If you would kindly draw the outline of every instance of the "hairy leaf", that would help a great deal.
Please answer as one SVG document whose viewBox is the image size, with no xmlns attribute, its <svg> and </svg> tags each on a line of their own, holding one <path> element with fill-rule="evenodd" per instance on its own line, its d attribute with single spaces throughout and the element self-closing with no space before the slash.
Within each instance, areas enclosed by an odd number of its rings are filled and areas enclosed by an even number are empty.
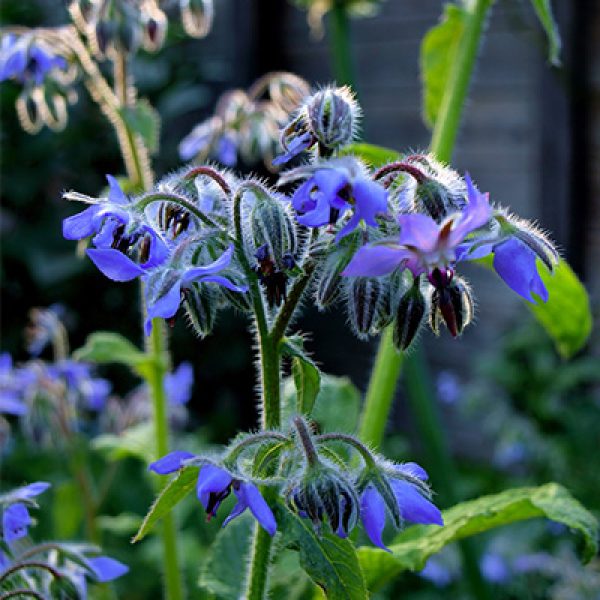
<svg viewBox="0 0 600 600">
<path fill-rule="evenodd" d="M 460 539 L 504 525 L 536 517 L 544 517 L 563 524 L 582 533 L 584 541 L 583 560 L 587 562 L 597 553 L 598 524 L 594 516 L 589 512 L 561 486 L 555 483 L 550 483 L 540 487 L 509 489 L 498 494 L 486 496 L 454 506 L 443 513 L 445 526 L 421 525 L 412 526 L 396 537 L 390 546 L 391 554 L 373 547 L 361 547 L 358 551 L 359 558 L 369 590 L 375 590 L 404 570 L 421 570 L 430 556 L 440 551 L 446 545 Z"/>
<path fill-rule="evenodd" d="M 342 539 L 330 533 L 324 533 L 320 536 L 316 534 L 309 519 L 303 519 L 282 505 L 278 505 L 276 514 L 279 527 L 283 534 L 283 544 L 298 550 L 301 566 L 316 584 L 322 588 L 329 599 L 334 600 L 364 600 L 368 597 L 364 580 L 353 543 L 347 539 Z"/>
<path fill-rule="evenodd" d="M 156 523 L 160 519 L 171 511 L 175 505 L 179 503 L 182 499 L 195 489 L 198 477 L 199 467 L 190 466 L 181 470 L 162 490 L 149 510 L 132 542 L 137 542 L 144 538 Z"/>
<path fill-rule="evenodd" d="M 133 131 L 141 136 L 150 153 L 154 154 L 158 149 L 159 144 L 160 122 L 160 118 L 158 113 L 146 99 L 141 99 L 134 107 L 127 106 L 121 109 L 122 116 L 128 127 Z"/>
<path fill-rule="evenodd" d="M 554 18 L 550 0 L 531 0 L 532 5 L 544 29 L 548 39 L 548 59 L 552 65 L 557 66 L 561 65 L 560 55 L 562 44 L 557 24 Z"/>
<path fill-rule="evenodd" d="M 427 126 L 434 127 L 448 83 L 465 28 L 468 12 L 463 8 L 455 4 L 446 4 L 442 22 L 430 29 L 423 39 L 420 58 L 423 87 L 423 116 Z"/>
<path fill-rule="evenodd" d="M 244 597 L 244 575 L 247 570 L 247 559 L 250 549 L 253 520 L 251 516 L 246 513 L 235 519 L 218 533 L 209 551 L 209 555 L 202 565 L 198 583 L 201 588 L 213 594 L 221 600 L 237 600 Z"/>
</svg>

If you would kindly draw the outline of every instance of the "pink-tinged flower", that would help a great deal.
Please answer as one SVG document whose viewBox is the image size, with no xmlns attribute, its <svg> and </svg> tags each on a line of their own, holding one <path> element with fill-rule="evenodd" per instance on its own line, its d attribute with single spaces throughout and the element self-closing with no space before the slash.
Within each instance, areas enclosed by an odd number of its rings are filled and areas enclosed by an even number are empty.
<svg viewBox="0 0 600 600">
<path fill-rule="evenodd" d="M 361 247 L 343 272 L 344 276 L 375 276 L 386 275 L 398 268 L 410 270 L 415 277 L 424 273 L 430 276 L 436 271 L 443 273 L 452 268 L 457 259 L 457 248 L 471 232 L 485 225 L 491 217 L 491 209 L 487 194 L 482 194 L 475 188 L 467 174 L 466 178 L 468 195 L 466 208 L 461 212 L 451 215 L 439 224 L 430 217 L 422 214 L 408 214 L 399 216 L 399 222 L 401 229 L 399 239 L 395 241 L 378 242 Z"/>
</svg>

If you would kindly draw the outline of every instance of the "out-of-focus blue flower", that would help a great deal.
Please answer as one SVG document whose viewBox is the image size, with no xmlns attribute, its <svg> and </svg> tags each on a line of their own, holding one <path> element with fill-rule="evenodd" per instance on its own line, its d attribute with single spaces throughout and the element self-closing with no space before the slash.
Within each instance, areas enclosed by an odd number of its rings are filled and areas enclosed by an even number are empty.
<svg viewBox="0 0 600 600">
<path fill-rule="evenodd" d="M 234 167 L 237 162 L 237 142 L 235 138 L 232 134 L 224 133 L 217 142 L 215 153 L 215 158 L 224 165 L 230 167 Z"/>
<path fill-rule="evenodd" d="M 224 526 L 248 508 L 262 527 L 273 537 L 277 527 L 274 515 L 258 489 L 253 483 L 237 479 L 223 468 L 210 464 L 204 464 L 200 470 L 196 486 L 197 496 L 207 514 L 207 519 L 214 517 L 222 501 L 230 495 L 232 489 L 238 501 L 225 521 Z M 183 451 L 177 451 L 169 454 L 150 465 L 148 469 L 162 475 L 172 473 L 184 466 L 185 461 L 195 457 L 194 455 Z"/>
<path fill-rule="evenodd" d="M 443 520 L 440 511 L 423 494 L 417 485 L 404 478 L 389 478 L 389 482 L 395 495 L 399 510 L 403 519 L 414 523 L 443 525 Z M 366 533 L 375 545 L 385 550 L 390 551 L 383 542 L 382 538 L 386 517 L 386 510 L 384 501 L 380 494 L 373 485 L 369 484 L 362 493 L 360 513 Z M 409 463 L 397 467 L 398 476 L 406 476 L 423 480 L 427 480 L 427 473 L 418 465 L 414 463 Z"/>
<path fill-rule="evenodd" d="M 100 411 L 104 406 L 112 388 L 110 382 L 104 379 L 93 377 L 91 373 L 91 365 L 71 360 L 64 360 L 48 367 L 47 372 L 52 378 L 64 378 L 69 391 L 81 394 L 86 408 L 93 411 Z"/>
<path fill-rule="evenodd" d="M 458 247 L 470 233 L 486 224 L 492 215 L 487 194 L 482 194 L 475 188 L 467 174 L 468 203 L 462 212 L 451 215 L 440 224 L 436 223 L 431 217 L 421 214 L 411 214 L 401 215 L 398 219 L 401 229 L 398 241 L 385 241 L 366 245 L 359 249 L 342 274 L 349 276 L 376 276 L 385 275 L 398 268 L 408 268 L 415 277 L 423 273 L 430 275 L 436 270 L 444 272 L 454 264 L 458 258 L 456 251 Z"/>
<path fill-rule="evenodd" d="M 29 36 L 18 37 L 12 34 L 8 34 L 2 38 L 0 46 L 0 82 L 11 78 L 23 83 L 31 82 L 36 85 L 41 85 L 49 72 L 55 68 L 66 69 L 67 65 L 65 58 L 53 55 L 36 42 Z"/>
<path fill-rule="evenodd" d="M 431 582 L 438 587 L 445 587 L 453 581 L 454 577 L 450 569 L 440 561 L 432 557 L 427 562 L 422 570 L 417 574 Z"/>
<path fill-rule="evenodd" d="M 450 405 L 455 404 L 459 401 L 461 394 L 461 386 L 458 377 L 450 371 L 441 371 L 438 376 L 436 383 L 437 393 L 440 400 L 444 403 Z"/>
<path fill-rule="evenodd" d="M 175 371 L 166 375 L 165 380 L 165 389 L 168 399 L 171 404 L 180 405 L 185 404 L 190 400 L 192 388 L 194 381 L 194 377 L 192 365 L 188 362 L 182 362 Z"/>
<path fill-rule="evenodd" d="M 185 161 L 190 160 L 210 147 L 222 128 L 222 122 L 221 118 L 215 116 L 199 124 L 180 142 L 179 149 L 180 158 Z"/>
<path fill-rule="evenodd" d="M 510 570 L 508 565 L 503 557 L 495 553 L 488 552 L 483 555 L 480 561 L 480 567 L 483 577 L 492 583 L 499 584 L 505 583 L 510 578 Z"/>
<path fill-rule="evenodd" d="M 21 416 L 27 413 L 27 405 L 23 402 L 23 397 L 25 389 L 32 380 L 33 374 L 26 370 L 13 368 L 12 357 L 7 353 L 0 354 L 0 414 L 8 414 L 16 416 Z"/>
<path fill-rule="evenodd" d="M 207 283 L 215 283 L 236 292 L 243 293 L 247 292 L 247 287 L 235 285 L 225 277 L 217 274 L 228 267 L 232 259 L 233 251 L 233 244 L 216 261 L 204 266 L 197 266 L 179 267 L 173 262 L 155 269 L 147 279 L 146 286 L 147 319 L 145 326 L 146 334 L 149 335 L 152 328 L 152 318 L 159 318 L 169 319 L 175 315 L 181 303 L 181 292 L 196 281 Z M 137 268 L 137 274 L 130 279 L 145 272 L 130 260 L 131 264 L 128 268 L 133 271 L 133 267 Z"/>
<path fill-rule="evenodd" d="M 88 558 L 86 562 L 94 574 L 96 580 L 101 583 L 109 582 L 125 574 L 129 571 L 129 567 L 122 563 L 114 559 L 107 556 L 97 556 L 99 557 Z"/>
<path fill-rule="evenodd" d="M 380 184 L 373 181 L 366 175 L 358 162 L 348 157 L 340 159 L 335 159 L 321 165 L 313 172 L 311 177 L 298 188 L 292 198 L 293 207 L 299 213 L 298 222 L 309 227 L 317 227 L 329 224 L 333 226 L 346 211 L 351 210 L 353 215 L 337 234 L 336 241 L 338 241 L 356 228 L 362 219 L 369 225 L 376 227 L 378 225 L 375 217 L 387 211 L 387 192 Z"/>
<path fill-rule="evenodd" d="M 70 240 L 79 240 L 95 234 L 93 241 L 96 248 L 88 250 L 87 254 L 99 269 L 108 277 L 116 281 L 127 281 L 165 261 L 169 254 L 169 249 L 159 232 L 149 225 L 144 219 L 142 214 L 133 210 L 132 205 L 114 177 L 106 175 L 109 185 L 109 195 L 107 200 L 93 204 L 81 212 L 68 218 L 63 221 L 63 236 Z M 139 265 L 128 257 L 126 253 L 134 248 L 140 248 L 140 261 Z"/>
<path fill-rule="evenodd" d="M 273 166 L 278 166 L 288 162 L 315 144 L 315 137 L 309 132 L 307 131 L 297 136 L 292 138 L 285 148 L 285 152 L 275 158 L 272 162 Z"/>
<path fill-rule="evenodd" d="M 28 511 L 25 505 L 21 503 L 15 503 L 4 509 L 2 521 L 3 540 L 8 543 L 26 536 L 28 532 L 28 528 L 32 521 Z"/>
<path fill-rule="evenodd" d="M 496 450 L 493 461 L 499 468 L 508 468 L 515 465 L 521 464 L 528 458 L 529 451 L 525 443 L 518 440 L 512 440 L 514 441 L 503 442 Z"/>
</svg>

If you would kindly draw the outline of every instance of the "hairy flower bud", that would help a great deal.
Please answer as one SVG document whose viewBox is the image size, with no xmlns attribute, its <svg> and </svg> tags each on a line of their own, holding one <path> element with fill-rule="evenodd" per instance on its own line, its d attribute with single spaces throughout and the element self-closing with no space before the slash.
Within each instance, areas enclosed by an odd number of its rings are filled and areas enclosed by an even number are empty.
<svg viewBox="0 0 600 600">
<path fill-rule="evenodd" d="M 110 47 L 114 42 L 117 28 L 114 22 L 105 20 L 101 20 L 96 23 L 95 30 L 95 41 L 99 55 L 102 57 L 106 56 Z"/>
<path fill-rule="evenodd" d="M 322 147 L 331 150 L 346 145 L 351 142 L 357 130 L 360 110 L 349 87 L 327 88 L 312 95 L 307 101 L 306 106 L 310 129 Z"/>
<path fill-rule="evenodd" d="M 438 223 L 442 221 L 446 216 L 456 210 L 456 202 L 450 190 L 440 183 L 433 179 L 427 179 L 418 183 L 416 187 L 415 201 L 417 210 L 422 211 L 429 215 Z"/>
<path fill-rule="evenodd" d="M 215 287 L 198 283 L 193 283 L 184 293 L 184 304 L 186 313 L 190 323 L 195 332 L 200 338 L 204 338 L 212 332 L 216 319 L 218 304 L 218 291 Z"/>
<path fill-rule="evenodd" d="M 426 306 L 426 302 L 420 288 L 419 278 L 416 278 L 412 286 L 401 298 L 397 308 L 395 321 L 393 325 L 393 342 L 396 348 L 401 351 L 407 350 L 415 338 L 422 324 Z"/>
<path fill-rule="evenodd" d="M 430 325 L 435 334 L 439 334 L 440 323 L 442 318 L 451 334 L 455 337 L 461 334 L 465 327 L 471 322 L 474 312 L 474 304 L 471 291 L 469 286 L 462 278 L 454 277 L 448 285 L 435 288 L 432 294 L 429 319 Z"/>
<path fill-rule="evenodd" d="M 383 286 L 380 280 L 376 278 L 362 277 L 358 277 L 349 279 L 348 288 L 348 315 L 351 327 L 356 335 L 362 339 L 366 339 L 370 334 L 377 316 L 383 293 Z"/>
<path fill-rule="evenodd" d="M 142 10 L 143 42 L 144 49 L 150 52 L 155 52 L 161 49 L 164 43 L 166 36 L 168 23 L 164 13 L 152 2 L 147 2 L 142 6 Z"/>
</svg>

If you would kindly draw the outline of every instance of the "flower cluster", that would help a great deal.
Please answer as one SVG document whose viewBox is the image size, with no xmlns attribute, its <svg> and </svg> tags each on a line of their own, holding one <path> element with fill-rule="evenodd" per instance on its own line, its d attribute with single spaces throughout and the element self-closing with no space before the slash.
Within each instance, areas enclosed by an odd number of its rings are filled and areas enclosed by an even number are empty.
<svg viewBox="0 0 600 600">
<path fill-rule="evenodd" d="M 4 590 L 17 590 L 22 589 L 29 595 L 35 593 L 36 597 L 60 597 L 69 590 L 69 598 L 74 593 L 76 597 L 85 600 L 87 596 L 87 579 L 101 583 L 112 581 L 127 573 L 129 569 L 125 564 L 107 556 L 89 556 L 85 547 L 79 548 L 74 544 L 53 542 L 36 545 L 23 543 L 33 522 L 28 508 L 38 508 L 35 498 L 49 488 L 51 484 L 44 482 L 37 482 L 0 494 L 0 507 L 2 514 L 0 561 L 0 588 Z"/>
<path fill-rule="evenodd" d="M 342 538 L 347 537 L 360 519 L 368 536 L 374 544 L 386 550 L 383 535 L 387 515 L 397 528 L 405 522 L 443 525 L 443 520 L 440 512 L 431 501 L 431 493 L 427 484 L 427 473 L 415 463 L 396 465 L 373 453 L 353 437 L 335 433 L 316 436 L 302 417 L 296 417 L 293 421 L 295 432 L 289 436 L 279 432 L 263 432 L 245 437 L 235 443 L 220 457 L 197 456 L 185 451 L 175 451 L 152 463 L 148 469 L 160 475 L 170 474 L 183 469 L 199 469 L 196 489 L 197 497 L 207 513 L 207 520 L 215 517 L 222 502 L 233 492 L 238 501 L 222 524 L 225 525 L 248 509 L 266 532 L 273 536 L 277 529 L 276 515 L 286 510 L 311 521 L 318 534 L 327 523 L 330 531 Z M 278 441 L 279 452 L 274 452 L 270 462 L 280 464 L 279 473 L 247 472 L 243 463 L 254 463 L 265 445 Z M 354 455 L 343 465 L 330 463 L 328 445 L 342 443 L 358 451 L 363 460 L 361 467 L 354 466 Z M 276 498 L 270 493 L 267 501 L 257 486 L 262 483 L 278 491 Z"/>
<path fill-rule="evenodd" d="M 235 167 L 240 157 L 249 165 L 263 160 L 268 168 L 277 149 L 278 132 L 291 111 L 295 110 L 309 93 L 308 83 L 291 73 L 275 72 L 266 74 L 254 83 L 248 91 L 236 90 L 229 91 L 220 98 L 214 115 L 197 125 L 180 143 L 179 152 L 183 160 L 195 159 L 201 161 L 211 158 L 228 167 Z"/>
</svg>

